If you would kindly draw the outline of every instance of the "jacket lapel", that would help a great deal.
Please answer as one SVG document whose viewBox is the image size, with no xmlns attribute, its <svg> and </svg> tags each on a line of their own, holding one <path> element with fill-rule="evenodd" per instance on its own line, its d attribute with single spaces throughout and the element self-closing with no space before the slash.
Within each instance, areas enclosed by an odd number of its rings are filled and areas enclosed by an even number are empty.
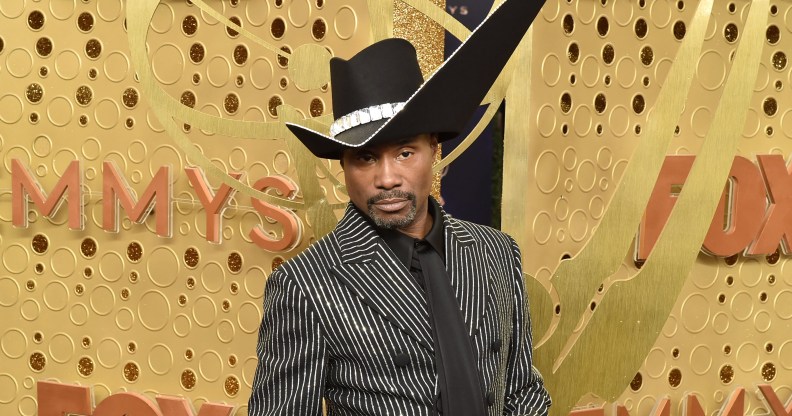
<svg viewBox="0 0 792 416">
<path fill-rule="evenodd" d="M 487 263 L 489 256 L 484 247 L 472 234 L 449 216 L 443 212 L 445 225 L 446 259 L 446 269 L 456 296 L 462 310 L 463 317 L 472 338 L 478 331 L 481 319 L 486 307 L 489 290 L 489 270 Z"/>
<path fill-rule="evenodd" d="M 341 263 L 333 267 L 333 273 L 341 281 L 372 309 L 404 332 L 429 351 L 433 351 L 433 344 L 427 306 L 422 290 L 409 272 L 384 243 L 370 223 L 350 204 L 344 216 L 338 224 L 336 230 L 340 252 Z"/>
</svg>

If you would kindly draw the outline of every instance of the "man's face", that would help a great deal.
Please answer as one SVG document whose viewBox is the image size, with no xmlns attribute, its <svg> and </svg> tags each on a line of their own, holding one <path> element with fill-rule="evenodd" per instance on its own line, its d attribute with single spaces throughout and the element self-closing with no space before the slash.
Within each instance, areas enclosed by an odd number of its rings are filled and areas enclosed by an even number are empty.
<svg viewBox="0 0 792 416">
<path fill-rule="evenodd" d="M 431 134 L 422 134 L 391 143 L 368 147 L 347 149 L 342 156 L 346 187 L 351 200 L 357 208 L 369 215 L 378 226 L 410 233 L 414 232 L 422 237 L 426 230 L 427 204 L 432 182 L 432 167 L 437 147 L 437 139 Z"/>
</svg>

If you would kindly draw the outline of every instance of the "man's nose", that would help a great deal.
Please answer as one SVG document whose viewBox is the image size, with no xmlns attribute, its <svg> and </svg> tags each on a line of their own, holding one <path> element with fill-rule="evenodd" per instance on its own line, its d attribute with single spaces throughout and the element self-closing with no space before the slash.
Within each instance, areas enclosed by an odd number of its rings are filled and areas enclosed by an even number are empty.
<svg viewBox="0 0 792 416">
<path fill-rule="evenodd" d="M 402 182 L 402 178 L 399 170 L 394 161 L 383 158 L 377 166 L 377 172 L 375 176 L 375 181 L 374 185 L 378 188 L 383 189 L 391 189 L 400 186 Z"/>
</svg>

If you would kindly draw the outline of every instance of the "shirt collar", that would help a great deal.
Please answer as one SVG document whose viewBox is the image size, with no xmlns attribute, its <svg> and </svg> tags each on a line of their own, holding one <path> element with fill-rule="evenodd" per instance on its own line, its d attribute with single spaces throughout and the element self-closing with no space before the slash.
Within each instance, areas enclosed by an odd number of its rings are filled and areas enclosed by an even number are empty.
<svg viewBox="0 0 792 416">
<path fill-rule="evenodd" d="M 417 242 L 422 241 L 427 243 L 445 260 L 444 220 L 442 211 L 436 200 L 430 196 L 429 199 L 428 210 L 433 219 L 433 224 L 426 236 L 422 239 L 415 239 L 397 230 L 386 229 L 374 226 L 377 232 L 400 261 L 409 269 L 414 247 Z"/>
</svg>

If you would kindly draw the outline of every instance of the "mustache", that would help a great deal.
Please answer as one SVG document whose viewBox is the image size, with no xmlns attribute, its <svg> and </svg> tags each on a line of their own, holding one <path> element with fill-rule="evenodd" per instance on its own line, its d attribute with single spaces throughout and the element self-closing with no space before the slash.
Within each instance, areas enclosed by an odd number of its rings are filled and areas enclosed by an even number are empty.
<svg viewBox="0 0 792 416">
<path fill-rule="evenodd" d="M 371 197 L 367 200 L 367 204 L 370 206 L 382 200 L 397 198 L 408 199 L 406 200 L 415 201 L 416 197 L 413 193 L 395 189 L 394 190 L 386 191 L 381 192 Z"/>
</svg>

